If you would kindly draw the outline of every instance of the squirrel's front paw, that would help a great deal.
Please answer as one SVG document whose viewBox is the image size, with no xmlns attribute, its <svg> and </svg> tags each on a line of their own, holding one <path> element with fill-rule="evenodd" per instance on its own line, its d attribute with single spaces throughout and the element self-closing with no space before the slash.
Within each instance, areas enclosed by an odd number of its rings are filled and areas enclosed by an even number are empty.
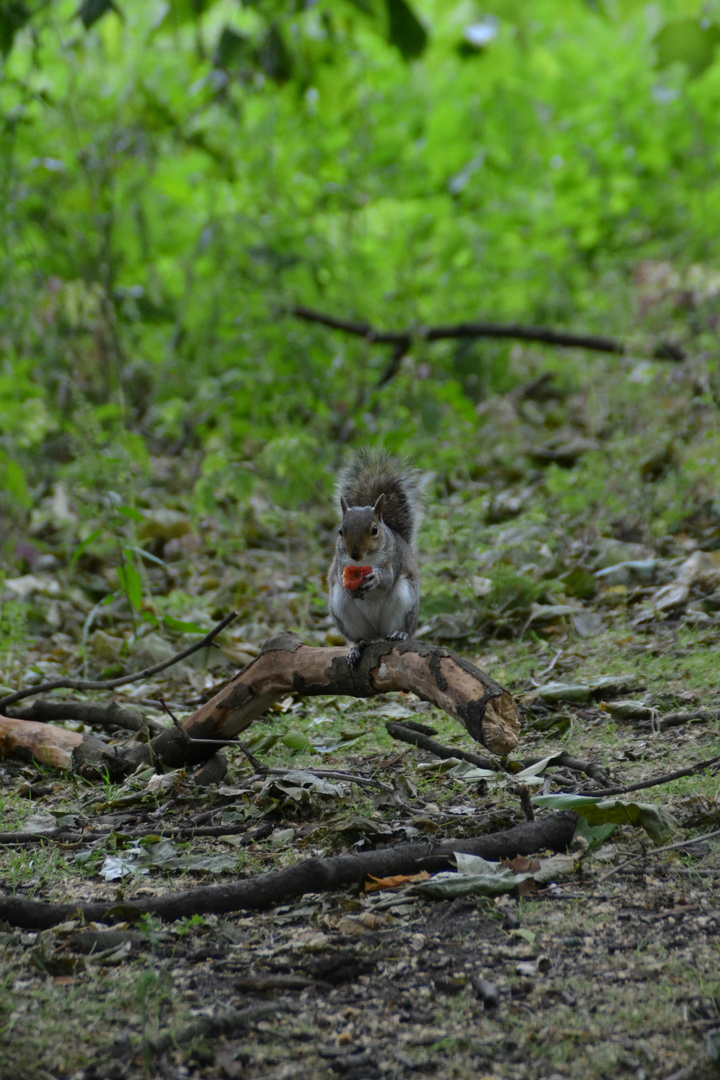
<svg viewBox="0 0 720 1080">
<path fill-rule="evenodd" d="M 362 654 L 368 643 L 367 641 L 361 640 L 351 647 L 347 655 L 347 662 L 351 670 L 356 668 L 360 661 Z"/>
<path fill-rule="evenodd" d="M 360 595 L 364 595 L 365 593 L 369 592 L 378 586 L 379 580 L 374 570 L 373 572 L 365 577 L 357 591 Z"/>
<path fill-rule="evenodd" d="M 405 632 L 401 631 L 396 631 L 389 635 L 387 635 L 385 640 L 393 642 L 396 641 L 404 641 L 409 638 L 409 634 Z"/>
</svg>

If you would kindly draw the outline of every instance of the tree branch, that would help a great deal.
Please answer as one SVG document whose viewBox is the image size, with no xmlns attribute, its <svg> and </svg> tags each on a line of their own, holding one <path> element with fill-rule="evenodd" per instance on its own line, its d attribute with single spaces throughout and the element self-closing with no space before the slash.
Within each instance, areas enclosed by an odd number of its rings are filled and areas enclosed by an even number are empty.
<svg viewBox="0 0 720 1080">
<path fill-rule="evenodd" d="M 591 791 L 581 791 L 577 794 L 603 798 L 625 794 L 665 784 L 677 779 L 693 775 L 706 770 L 720 763 L 720 755 L 700 762 L 694 765 L 662 774 L 647 780 L 624 786 L 602 788 Z"/>
<path fill-rule="evenodd" d="M 228 738 L 239 733 L 283 695 L 295 691 L 299 696 L 340 695 L 367 697 L 394 691 L 411 692 L 439 707 L 459 721 L 473 738 L 497 755 L 505 755 L 517 746 L 520 725 L 516 706 L 510 694 L 490 677 L 468 661 L 449 650 L 413 639 L 402 642 L 375 642 L 366 648 L 357 667 L 352 669 L 347 662 L 348 648 L 317 648 L 306 645 L 294 633 L 282 633 L 264 643 L 262 653 L 211 700 L 183 722 L 182 729 L 192 738 Z"/>
<path fill-rule="evenodd" d="M 44 723 L 71 720 L 88 725 L 112 730 L 118 728 L 141 733 L 147 731 L 155 736 L 165 729 L 165 725 L 155 720 L 146 718 L 136 705 L 123 706 L 114 701 L 102 703 L 67 700 L 56 702 L 42 700 L 33 702 L 30 706 L 10 710 L 7 715 L 15 719 Z"/>
<path fill-rule="evenodd" d="M 542 849 L 565 850 L 571 841 L 577 822 L 576 813 L 563 811 L 492 834 L 471 838 L 448 839 L 437 843 L 413 843 L 367 852 L 309 859 L 293 866 L 264 873 L 255 878 L 130 901 L 106 901 L 82 904 L 41 902 L 17 895 L 0 897 L 0 919 L 27 929 L 44 929 L 78 916 L 89 922 L 135 919 L 150 913 L 169 920 L 209 913 L 221 914 L 239 910 L 264 910 L 307 892 L 326 891 L 361 884 L 370 876 L 378 878 L 419 872 L 424 869 L 432 873 L 454 867 L 454 852 L 474 854 L 489 860 L 532 854 Z"/>
<path fill-rule="evenodd" d="M 412 340 L 436 341 L 446 339 L 481 338 L 511 339 L 567 347 L 583 348 L 594 351 L 621 355 L 630 351 L 624 342 L 600 335 L 570 333 L 541 326 L 520 324 L 501 324 L 483 321 L 431 326 L 417 326 L 402 330 L 381 330 L 366 322 L 344 319 L 301 305 L 294 305 L 287 310 L 296 318 L 364 338 L 370 343 L 391 344 L 397 348 L 381 379 L 380 386 L 389 381 L 396 372 L 403 354 L 410 348 Z M 680 346 L 670 342 L 661 342 L 653 353 L 654 358 L 679 361 L 685 358 Z"/>
<path fill-rule="evenodd" d="M 211 643 L 218 634 L 237 617 L 237 613 L 231 612 L 228 616 L 215 626 L 205 637 L 169 659 L 136 673 L 108 680 L 86 680 L 68 677 L 37 685 L 0 698 L 0 709 L 5 708 L 22 699 L 42 693 L 62 688 L 68 688 L 78 690 L 102 690 L 115 688 L 145 679 L 177 663 Z"/>
</svg>

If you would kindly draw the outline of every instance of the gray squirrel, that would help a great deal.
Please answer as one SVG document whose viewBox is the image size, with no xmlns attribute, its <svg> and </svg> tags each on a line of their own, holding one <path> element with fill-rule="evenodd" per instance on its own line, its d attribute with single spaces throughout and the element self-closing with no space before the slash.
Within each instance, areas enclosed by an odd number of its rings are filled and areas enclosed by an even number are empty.
<svg viewBox="0 0 720 1080">
<path fill-rule="evenodd" d="M 418 472 L 405 462 L 382 451 L 364 449 L 355 453 L 339 474 L 337 488 L 343 516 L 336 543 L 335 555 L 328 574 L 329 606 L 335 624 L 346 639 L 354 644 L 347 657 L 351 668 L 358 664 L 364 647 L 372 640 L 404 640 L 414 634 L 418 624 L 420 589 L 420 573 L 414 548 L 417 531 L 423 514 Z"/>
</svg>

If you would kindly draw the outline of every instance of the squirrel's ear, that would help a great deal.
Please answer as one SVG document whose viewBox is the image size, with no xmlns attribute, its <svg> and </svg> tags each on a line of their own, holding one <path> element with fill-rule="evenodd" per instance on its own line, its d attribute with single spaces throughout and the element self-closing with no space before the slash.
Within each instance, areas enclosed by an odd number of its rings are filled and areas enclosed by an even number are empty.
<svg viewBox="0 0 720 1080">
<path fill-rule="evenodd" d="M 348 513 L 349 507 L 347 501 L 343 495 L 340 499 L 343 516 Z"/>
<path fill-rule="evenodd" d="M 379 496 L 373 508 L 373 512 L 379 520 L 382 520 L 382 514 L 384 503 L 385 497 L 384 493 Z"/>
</svg>

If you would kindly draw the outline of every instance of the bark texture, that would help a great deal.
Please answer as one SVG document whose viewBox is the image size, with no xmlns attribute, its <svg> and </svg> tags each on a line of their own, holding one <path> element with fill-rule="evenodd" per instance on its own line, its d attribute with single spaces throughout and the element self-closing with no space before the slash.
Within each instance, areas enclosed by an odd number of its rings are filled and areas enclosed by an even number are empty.
<svg viewBox="0 0 720 1080">
<path fill-rule="evenodd" d="M 412 639 L 404 642 L 376 642 L 366 648 L 358 666 L 352 670 L 347 664 L 347 648 L 317 648 L 306 645 L 293 633 L 284 633 L 266 641 L 260 656 L 241 672 L 209 702 L 182 723 L 182 729 L 193 738 L 216 739 L 232 738 L 269 709 L 279 697 L 295 691 L 299 696 L 338 695 L 368 697 L 394 691 L 413 692 L 456 718 L 474 739 L 495 754 L 506 755 L 518 745 L 519 719 L 514 700 L 498 683 L 468 661 L 447 649 Z"/>
</svg>

